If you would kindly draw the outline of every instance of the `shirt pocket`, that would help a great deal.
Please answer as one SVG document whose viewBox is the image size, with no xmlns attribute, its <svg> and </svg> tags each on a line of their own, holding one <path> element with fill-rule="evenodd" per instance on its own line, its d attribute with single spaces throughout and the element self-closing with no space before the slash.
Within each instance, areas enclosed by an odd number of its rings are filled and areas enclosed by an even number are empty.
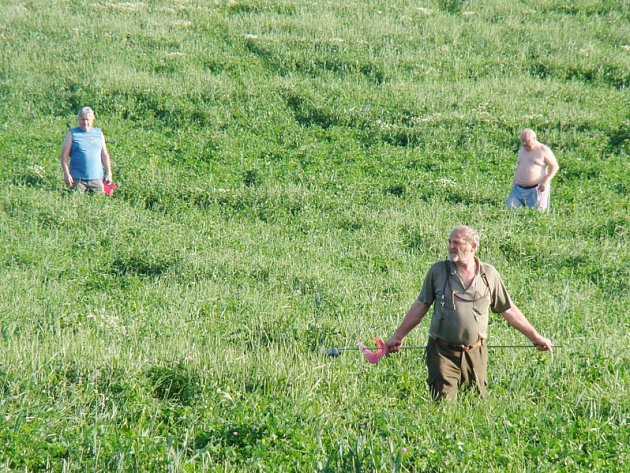
<svg viewBox="0 0 630 473">
<path fill-rule="evenodd" d="M 490 306 L 490 294 L 488 290 L 482 295 L 476 296 L 473 302 L 473 310 L 475 317 L 477 321 L 484 318 L 487 319 L 488 317 Z"/>
</svg>

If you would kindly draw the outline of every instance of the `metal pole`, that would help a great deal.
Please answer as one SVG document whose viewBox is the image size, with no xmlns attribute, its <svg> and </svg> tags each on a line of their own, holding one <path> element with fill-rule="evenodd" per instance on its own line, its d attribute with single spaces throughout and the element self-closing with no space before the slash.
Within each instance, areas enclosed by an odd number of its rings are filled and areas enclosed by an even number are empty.
<svg viewBox="0 0 630 473">
<path fill-rule="evenodd" d="M 331 348 L 327 350 L 326 355 L 334 357 L 338 356 L 344 351 L 355 351 L 360 349 L 357 347 L 341 347 L 337 348 Z M 537 348 L 537 346 L 533 345 L 484 345 L 488 348 Z M 413 350 L 420 349 L 426 349 L 428 346 L 403 346 L 399 348 L 402 349 Z M 553 348 L 562 348 L 562 345 L 553 345 Z"/>
</svg>

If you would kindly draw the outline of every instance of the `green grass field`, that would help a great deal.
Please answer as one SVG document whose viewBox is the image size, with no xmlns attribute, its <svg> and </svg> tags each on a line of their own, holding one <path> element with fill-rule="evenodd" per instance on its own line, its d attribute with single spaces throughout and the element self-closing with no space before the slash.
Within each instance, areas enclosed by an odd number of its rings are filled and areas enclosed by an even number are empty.
<svg viewBox="0 0 630 473">
<path fill-rule="evenodd" d="M 320 0 L 29 1 L 7 0 L 0 4 L 0 405 L 0 469 L 20 471 L 405 472 L 622 472 L 630 462 L 629 389 L 630 173 L 629 154 L 630 6 L 625 0 L 439 1 L 384 0 L 336 2 Z M 456 224 L 470 224 L 482 234 L 480 258 L 498 267 L 515 302 L 539 331 L 563 347 L 548 355 L 529 349 L 498 349 L 490 352 L 490 394 L 483 401 L 465 394 L 455 402 L 433 404 L 428 397 L 423 352 L 408 350 L 370 366 L 354 351 L 327 358 L 326 349 L 390 336 L 415 298 L 429 265 L 447 256 L 447 235 Z M 81 106 L 91 105 L 106 136 L 119 189 L 113 199 L 76 195 L 64 189 L 59 161 L 62 139 Z M 532 127 L 557 156 L 561 169 L 553 184 L 551 212 L 507 211 L 502 205 L 510 190 L 520 129 Z M 491 319 L 490 344 L 524 344 L 528 341 L 496 315 Z M 407 338 L 410 345 L 426 344 L 427 319 Z"/>
</svg>

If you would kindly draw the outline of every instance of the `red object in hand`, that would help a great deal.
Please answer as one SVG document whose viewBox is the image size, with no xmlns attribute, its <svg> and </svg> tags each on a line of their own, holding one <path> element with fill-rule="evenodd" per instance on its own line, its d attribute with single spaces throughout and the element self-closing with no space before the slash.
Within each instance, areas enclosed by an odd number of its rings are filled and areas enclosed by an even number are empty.
<svg viewBox="0 0 630 473">
<path fill-rule="evenodd" d="M 117 189 L 117 184 L 116 186 L 115 182 L 111 181 L 108 183 L 104 180 L 103 181 L 104 191 L 106 195 L 111 196 L 116 189 Z"/>
<path fill-rule="evenodd" d="M 387 348 L 382 340 L 375 337 L 374 340 L 377 344 L 378 350 L 377 352 L 373 352 L 366 346 L 360 341 L 357 341 L 357 345 L 360 351 L 364 357 L 369 363 L 374 364 L 378 363 L 382 357 L 384 357 L 387 353 Z"/>
</svg>

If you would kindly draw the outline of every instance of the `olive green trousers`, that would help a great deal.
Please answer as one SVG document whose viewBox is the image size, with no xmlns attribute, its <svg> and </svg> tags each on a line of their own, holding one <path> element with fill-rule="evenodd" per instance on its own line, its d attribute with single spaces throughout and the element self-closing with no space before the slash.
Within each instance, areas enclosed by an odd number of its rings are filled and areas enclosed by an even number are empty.
<svg viewBox="0 0 630 473">
<path fill-rule="evenodd" d="M 456 400 L 459 384 L 476 389 L 482 398 L 487 392 L 487 374 L 488 352 L 485 344 L 473 349 L 466 351 L 442 345 L 433 339 L 429 339 L 426 351 L 426 361 L 428 373 L 427 383 L 433 400 L 439 400 L 443 398 Z"/>
</svg>

